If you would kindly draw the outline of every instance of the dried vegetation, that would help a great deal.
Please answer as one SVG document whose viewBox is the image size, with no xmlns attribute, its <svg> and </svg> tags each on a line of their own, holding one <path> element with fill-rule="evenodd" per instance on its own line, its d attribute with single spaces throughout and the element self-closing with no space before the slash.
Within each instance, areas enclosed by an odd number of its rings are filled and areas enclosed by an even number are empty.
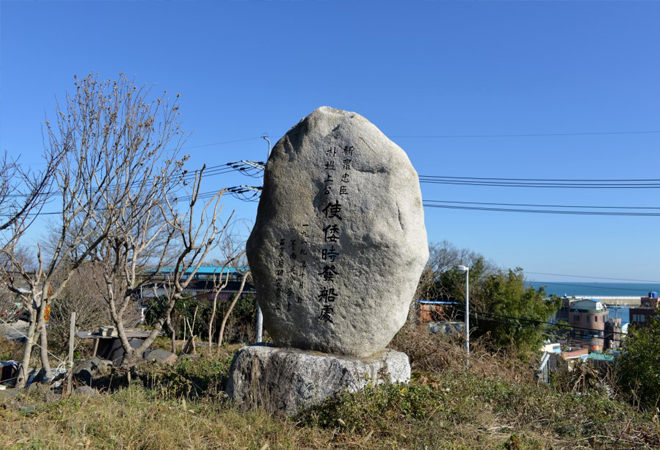
<svg viewBox="0 0 660 450">
<path fill-rule="evenodd" d="M 508 355 L 487 353 L 476 346 L 467 369 L 462 347 L 442 337 L 428 335 L 413 328 L 401 332 L 392 345 L 409 353 L 413 362 L 414 375 L 411 384 L 372 387 L 359 393 L 341 395 L 290 419 L 275 418 L 261 412 L 240 413 L 227 404 L 221 389 L 225 382 L 234 347 L 229 347 L 220 357 L 203 355 L 193 359 L 183 359 L 172 367 L 142 366 L 122 388 L 93 397 L 75 397 L 44 404 L 42 396 L 17 398 L 0 412 L 3 427 L 2 447 L 16 449 L 68 449 L 72 448 L 119 449 L 316 449 L 342 448 L 377 449 L 651 449 L 660 447 L 660 428 L 657 412 L 639 410 L 603 389 L 569 389 L 567 380 L 556 386 L 539 385 L 533 378 L 530 365 Z"/>
</svg>

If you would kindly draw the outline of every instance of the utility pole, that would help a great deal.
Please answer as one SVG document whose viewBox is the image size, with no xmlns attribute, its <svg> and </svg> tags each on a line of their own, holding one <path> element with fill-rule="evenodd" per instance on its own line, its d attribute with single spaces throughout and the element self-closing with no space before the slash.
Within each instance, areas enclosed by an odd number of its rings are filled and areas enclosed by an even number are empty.
<svg viewBox="0 0 660 450">
<path fill-rule="evenodd" d="M 256 329 L 256 343 L 259 343 L 263 341 L 263 315 L 261 309 L 257 301 Z M 271 152 L 271 143 L 267 135 L 261 137 L 266 141 L 268 145 L 266 163 L 267 163 L 269 157 Z M 264 166 L 264 179 L 265 177 L 265 164 Z"/>
<path fill-rule="evenodd" d="M 470 270 L 469 266 L 459 265 L 456 269 L 461 272 L 466 274 L 466 291 L 465 295 L 466 299 L 465 322 L 465 335 L 466 357 L 466 364 L 469 368 L 470 343 L 469 336 L 469 270 Z"/>
</svg>

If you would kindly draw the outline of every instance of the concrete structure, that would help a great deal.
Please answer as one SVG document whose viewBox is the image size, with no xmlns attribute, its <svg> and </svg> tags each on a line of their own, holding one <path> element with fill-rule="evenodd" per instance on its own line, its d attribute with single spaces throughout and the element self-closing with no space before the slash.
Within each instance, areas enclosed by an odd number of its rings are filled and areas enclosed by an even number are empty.
<svg viewBox="0 0 660 450">
<path fill-rule="evenodd" d="M 571 303 L 569 313 L 569 324 L 573 329 L 571 334 L 573 338 L 584 341 L 592 351 L 603 351 L 605 342 L 604 341 L 605 322 L 608 320 L 608 311 L 601 301 L 594 299 L 583 299 Z"/>
<path fill-rule="evenodd" d="M 658 308 L 660 304 L 656 292 L 651 292 L 648 296 L 642 297 L 640 306 L 635 308 L 630 308 L 630 323 L 635 327 L 642 327 L 648 325 L 649 321 L 658 316 Z"/>
<path fill-rule="evenodd" d="M 605 347 L 608 349 L 618 349 L 621 344 L 624 331 L 621 318 L 610 318 L 605 324 Z"/>
<path fill-rule="evenodd" d="M 607 306 L 635 306 L 640 305 L 642 297 L 638 296 L 588 296 L 590 297 L 582 296 L 574 296 L 570 299 L 577 300 L 584 300 L 586 299 L 597 300 Z"/>
</svg>

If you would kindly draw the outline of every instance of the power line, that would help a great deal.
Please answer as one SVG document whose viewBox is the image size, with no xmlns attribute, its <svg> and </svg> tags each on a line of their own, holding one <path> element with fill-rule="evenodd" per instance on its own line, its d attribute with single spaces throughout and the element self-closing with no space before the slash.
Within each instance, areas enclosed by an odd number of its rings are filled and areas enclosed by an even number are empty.
<svg viewBox="0 0 660 450">
<path fill-rule="evenodd" d="M 236 166 L 237 163 L 228 163 L 225 164 L 210 166 L 205 169 L 203 176 L 205 178 L 213 176 L 221 175 L 237 171 L 242 172 L 248 170 L 241 167 Z M 177 181 L 186 183 L 195 179 L 196 175 L 201 169 L 196 169 L 192 171 L 187 171 L 183 174 Z M 144 182 L 144 179 L 137 179 L 131 183 L 131 186 L 138 186 Z M 61 195 L 61 192 L 53 191 L 41 194 L 41 196 L 56 195 Z M 25 197 L 31 194 L 11 194 L 11 197 Z M 116 186 L 116 184 L 112 184 L 107 187 L 113 190 Z M 148 180 L 147 184 L 151 184 L 152 182 Z"/>
<path fill-rule="evenodd" d="M 214 146 L 219 145 L 223 145 L 227 144 L 247 141 L 252 140 L 261 139 L 261 136 L 257 137 L 254 137 L 234 140 L 219 142 L 205 144 L 201 144 L 199 145 L 182 147 L 181 149 L 183 150 L 199 148 Z"/>
<path fill-rule="evenodd" d="M 498 187 L 523 188 L 546 189 L 660 189 L 660 183 L 572 183 L 542 182 L 519 182 L 515 181 L 509 182 L 481 181 L 440 179 L 433 177 L 420 176 L 419 183 L 446 185 L 471 186 Z"/>
<path fill-rule="evenodd" d="M 590 331 L 597 332 L 601 331 L 605 332 L 605 330 L 598 330 L 586 327 L 582 327 L 578 326 L 565 324 L 542 321 L 535 319 L 513 316 L 504 315 L 479 311 L 476 311 L 472 314 L 478 314 L 503 318 L 515 320 L 519 320 L 523 321 L 530 322 L 542 325 L 548 325 L 556 327 L 561 328 L 571 329 L 581 331 Z M 607 333 L 618 334 L 625 334 L 627 333 L 612 331 L 607 331 Z"/>
<path fill-rule="evenodd" d="M 444 205 L 434 204 L 432 200 L 423 201 L 423 207 L 463 210 L 498 212 L 519 213 L 532 213 L 545 214 L 568 215 L 602 216 L 640 217 L 655 217 L 660 216 L 660 213 L 626 212 L 613 212 L 591 211 L 577 211 L 555 210 L 508 208 L 497 208 L 470 206 Z"/>
<path fill-rule="evenodd" d="M 529 133 L 507 134 L 451 134 L 429 135 L 391 135 L 390 138 L 412 138 L 431 139 L 454 138 L 495 138 L 518 137 L 550 137 L 573 136 L 590 136 L 613 135 L 629 135 L 652 134 L 660 134 L 660 130 L 646 130 L 642 131 L 622 131 L 600 132 L 579 132 L 557 133 Z"/>
<path fill-rule="evenodd" d="M 442 176 L 430 175 L 419 175 L 420 178 L 446 180 L 489 181 L 520 182 L 557 182 L 561 183 L 568 182 L 574 183 L 579 182 L 591 183 L 598 182 L 609 182 L 613 183 L 624 182 L 660 182 L 660 179 L 571 179 L 567 178 L 555 179 L 533 178 L 511 178 L 489 177 Z"/>
<path fill-rule="evenodd" d="M 603 287 L 584 285 L 580 285 L 561 282 L 537 282 L 544 284 L 550 284 L 558 286 L 579 287 L 587 287 L 593 289 L 617 290 L 624 291 L 640 292 L 641 289 L 626 288 L 608 287 Z"/>
<path fill-rule="evenodd" d="M 545 207 L 568 208 L 600 209 L 648 210 L 660 210 L 660 206 L 606 206 L 584 205 L 569 205 L 547 204 L 535 204 L 513 203 L 499 203 L 483 202 L 459 201 L 425 200 L 428 202 L 438 203 L 455 204 L 484 205 L 507 206 L 532 207 L 535 208 Z"/>
<path fill-rule="evenodd" d="M 603 279 L 601 280 L 621 281 L 642 282 L 649 283 L 660 284 L 660 281 L 654 280 L 629 279 L 619 278 L 600 277 L 594 276 L 572 275 L 550 273 L 532 272 L 525 270 L 524 272 L 527 274 L 543 275 L 552 276 L 558 276 L 576 278 Z"/>
<path fill-rule="evenodd" d="M 605 334 L 621 334 L 625 335 L 627 333 L 610 330 L 598 330 L 590 328 L 571 325 L 567 324 L 550 322 L 534 319 L 522 317 L 505 315 L 480 311 L 471 311 L 470 316 L 474 317 L 478 320 L 486 320 L 503 323 L 524 328 L 532 328 L 541 331 L 538 326 L 534 326 L 522 324 L 515 322 L 502 321 L 490 318 L 488 316 L 534 323 L 538 325 L 548 325 L 556 328 L 577 330 L 580 331 L 588 331 L 597 332 L 601 331 Z M 460 310 L 462 308 L 456 308 Z M 483 317 L 479 317 L 480 314 Z"/>
</svg>

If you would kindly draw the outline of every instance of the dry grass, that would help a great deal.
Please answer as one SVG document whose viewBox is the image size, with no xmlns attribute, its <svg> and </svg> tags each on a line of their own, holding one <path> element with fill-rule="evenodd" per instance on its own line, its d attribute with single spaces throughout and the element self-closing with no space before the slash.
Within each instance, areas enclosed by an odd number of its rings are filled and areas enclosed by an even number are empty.
<svg viewBox="0 0 660 450">
<path fill-rule="evenodd" d="M 273 444 L 282 449 L 297 449 L 323 446 L 332 439 L 332 432 L 297 428 L 294 423 L 275 419 L 261 413 L 241 414 L 230 408 L 207 402 L 167 401 L 155 396 L 143 388 L 131 387 L 111 395 L 107 394 L 91 398 L 75 398 L 44 406 L 32 412 L 5 410 L 0 412 L 3 421 L 2 442 L 3 448 L 18 449 L 141 449 L 260 449 Z"/>
<path fill-rule="evenodd" d="M 411 355 L 416 372 L 409 386 L 394 385 L 371 388 L 357 394 L 344 394 L 302 414 L 298 418 L 281 419 L 259 411 L 241 413 L 227 404 L 220 389 L 226 377 L 233 348 L 224 348 L 222 356 L 209 355 L 181 362 L 171 368 L 145 367 L 128 388 L 95 397 L 76 397 L 45 404 L 42 398 L 21 398 L 1 410 L 0 447 L 14 449 L 239 449 L 428 449 L 638 449 L 660 448 L 660 426 L 652 414 L 639 412 L 626 403 L 609 398 L 600 391 L 583 393 L 563 392 L 534 383 L 528 364 L 504 355 L 493 355 L 476 349 L 469 370 L 465 367 L 462 347 L 438 337 L 429 336 L 409 329 L 398 336 L 393 344 Z"/>
<path fill-rule="evenodd" d="M 466 354 L 462 338 L 429 333 L 422 327 L 407 325 L 394 338 L 390 347 L 405 353 L 409 356 L 413 371 L 421 372 L 440 373 L 450 370 L 460 370 L 466 366 Z M 532 362 L 523 362 L 518 356 L 502 351 L 494 352 L 480 341 L 481 340 L 471 341 L 470 366 L 471 372 L 486 377 L 502 377 L 518 383 L 531 383 L 535 382 Z"/>
<path fill-rule="evenodd" d="M 16 360 L 20 361 L 22 357 L 23 348 L 23 344 L 18 341 L 7 340 L 2 336 L 0 336 L 0 360 L 4 361 L 11 360 Z"/>
</svg>

